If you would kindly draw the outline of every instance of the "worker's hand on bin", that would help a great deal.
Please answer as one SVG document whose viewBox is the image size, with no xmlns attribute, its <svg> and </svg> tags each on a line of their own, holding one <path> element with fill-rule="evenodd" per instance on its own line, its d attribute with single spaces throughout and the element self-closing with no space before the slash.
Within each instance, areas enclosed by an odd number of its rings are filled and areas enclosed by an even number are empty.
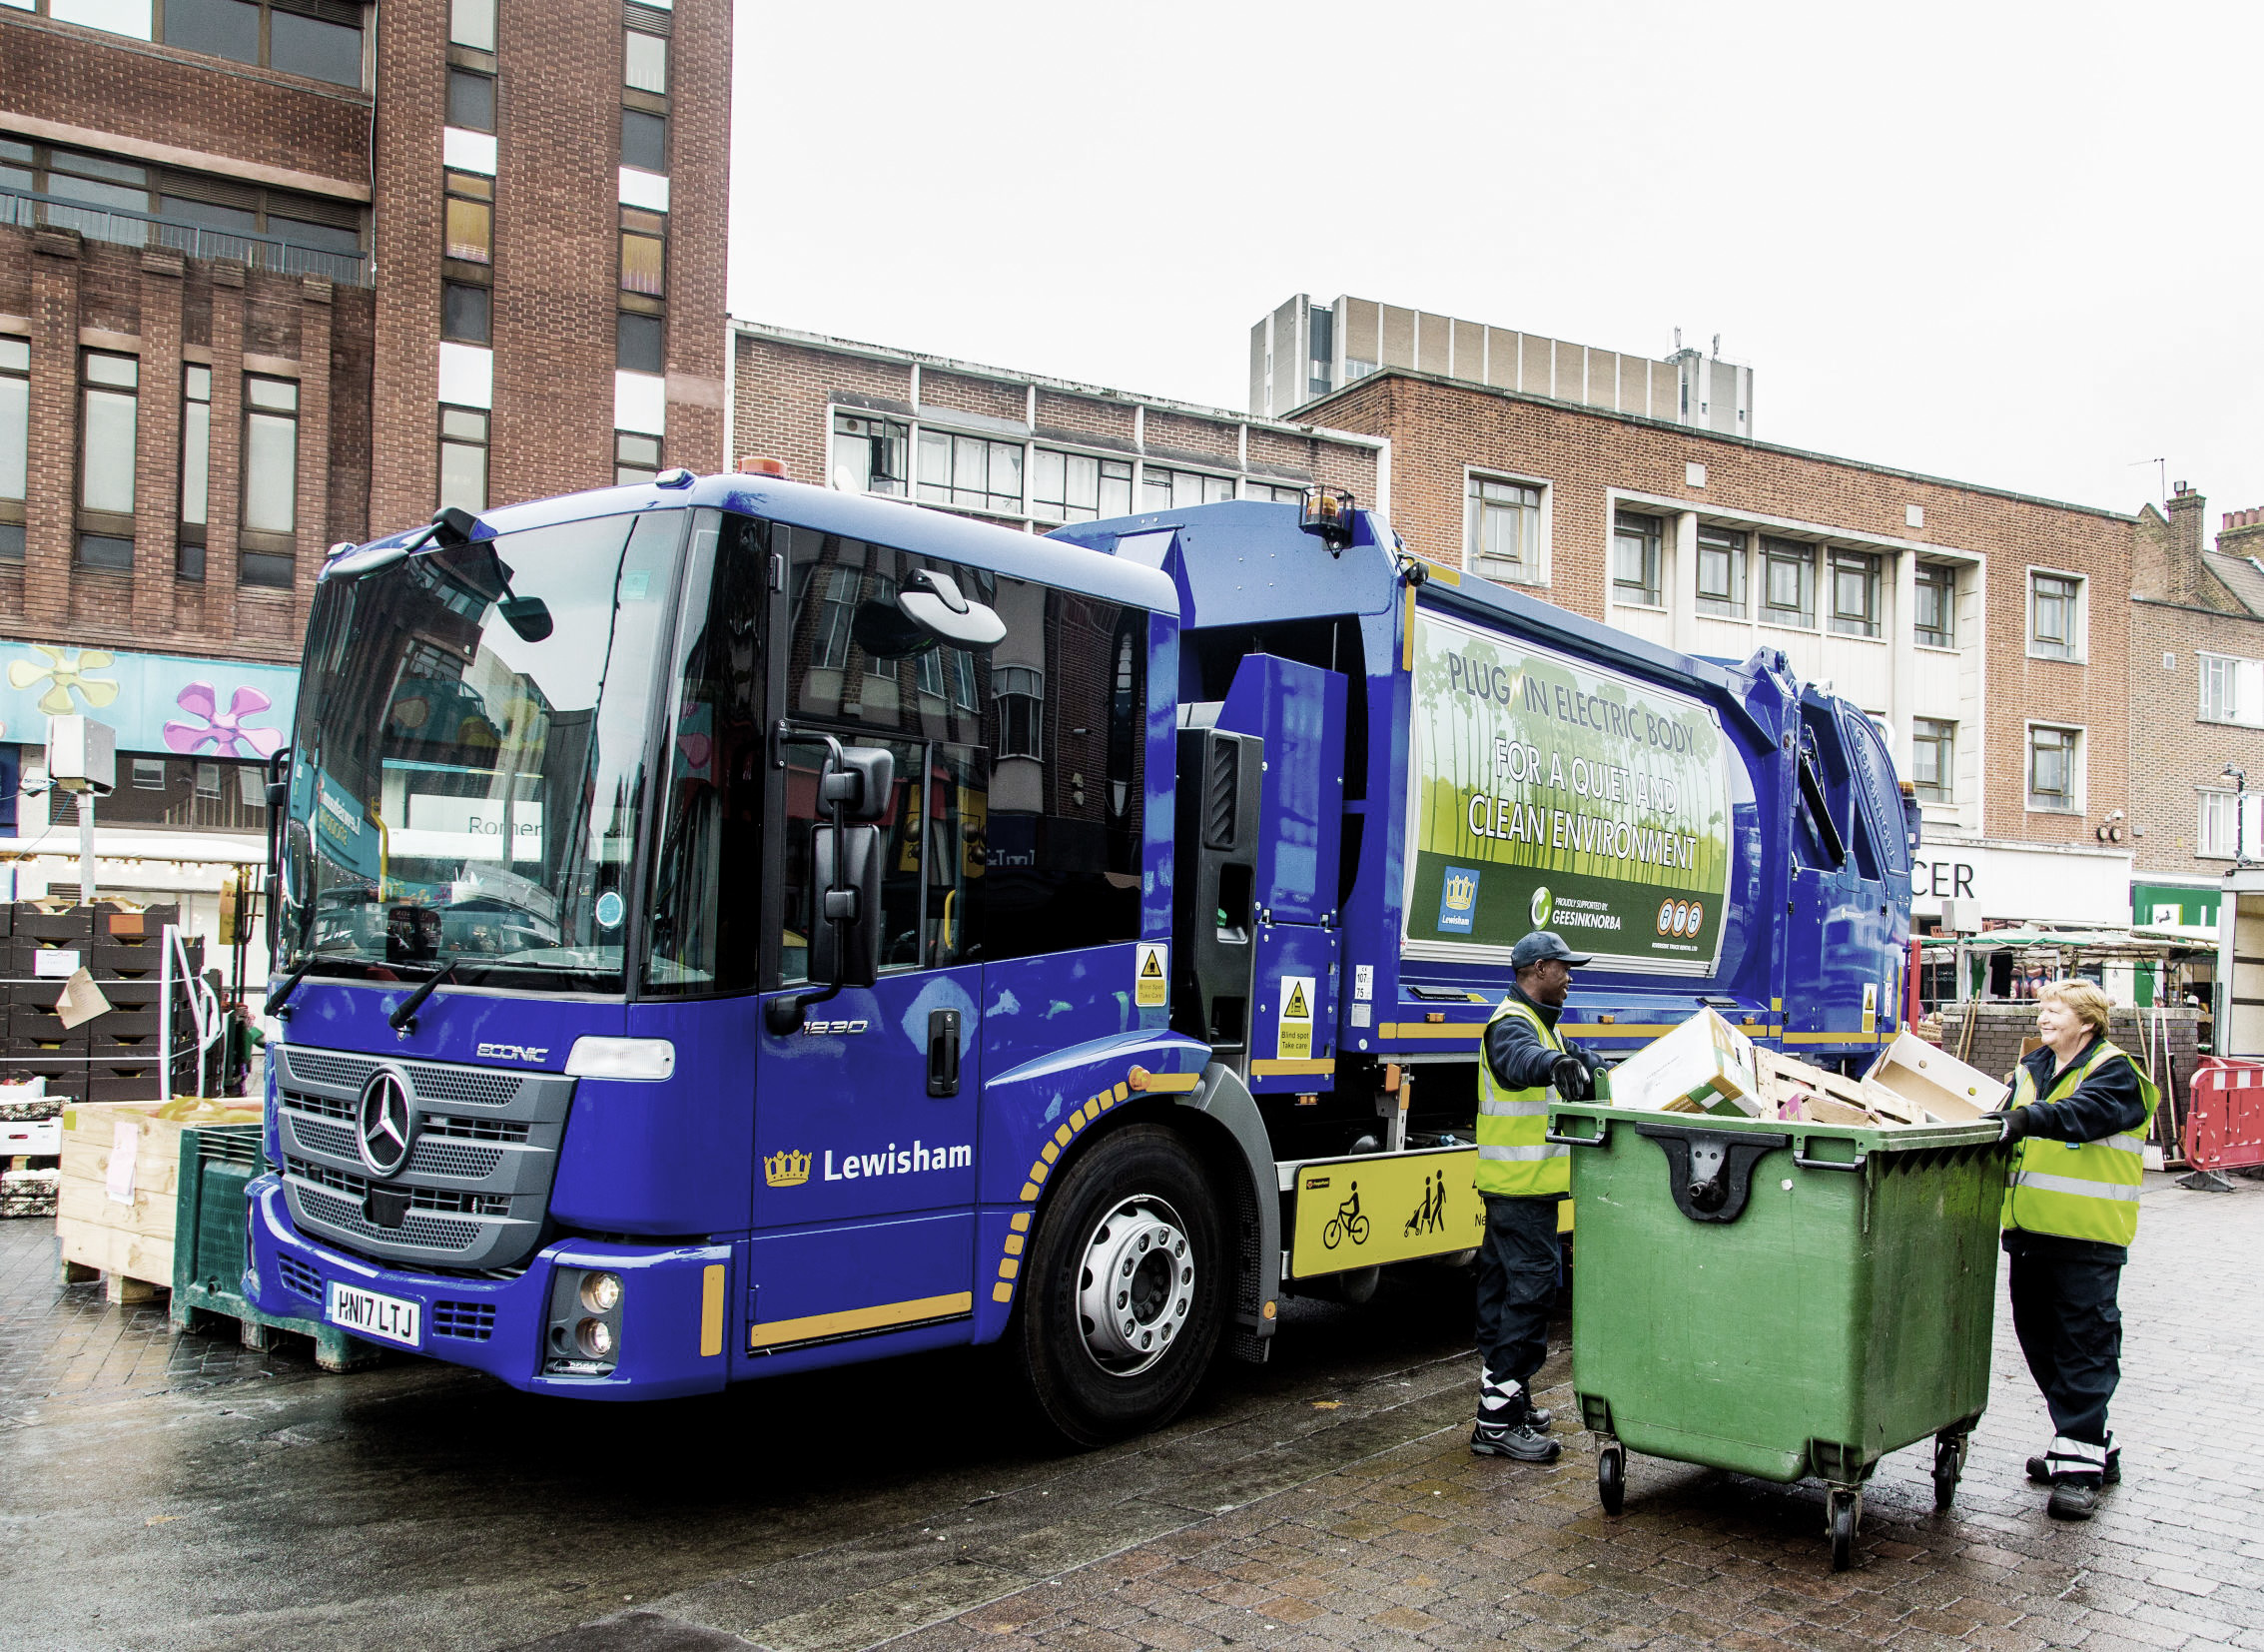
<svg viewBox="0 0 2264 1652">
<path fill-rule="evenodd" d="M 1984 1115 L 1984 1119 L 2000 1123 L 2000 1141 L 2009 1143 L 2021 1140 L 2029 1133 L 2029 1120 L 2024 1107 L 1994 1110 Z"/>
<path fill-rule="evenodd" d="M 1578 1056 L 1567 1054 L 1560 1057 L 1552 1066 L 1552 1083 L 1560 1099 L 1567 1102 L 1582 1102 L 1588 1100 L 1592 1092 L 1588 1067 Z"/>
</svg>

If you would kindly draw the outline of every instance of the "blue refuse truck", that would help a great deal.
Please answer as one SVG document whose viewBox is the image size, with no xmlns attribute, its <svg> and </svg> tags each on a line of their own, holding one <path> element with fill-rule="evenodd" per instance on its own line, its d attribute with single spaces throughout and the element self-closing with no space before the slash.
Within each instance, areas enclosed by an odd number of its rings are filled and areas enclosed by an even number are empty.
<svg viewBox="0 0 2264 1652">
<path fill-rule="evenodd" d="M 1075 524 L 1048 536 L 764 475 L 674 472 L 645 483 L 466 513 L 333 555 L 314 600 L 293 742 L 274 764 L 276 1011 L 264 1172 L 252 1185 L 252 1299 L 547 1393 L 631 1400 L 926 1348 L 1009 1339 L 1043 1415 L 1071 1441 L 1094 1443 L 1169 1417 L 1220 1350 L 1262 1360 L 1285 1293 L 1357 1293 L 1383 1265 L 1470 1250 L 1479 1233 L 1472 1146 L 1479 1047 L 1521 933 L 1548 926 L 1588 953 L 1566 1020 L 1583 1043 L 1622 1055 L 1709 1005 L 1762 1041 L 1832 1063 L 1870 1056 L 1899 1022 L 1912 811 L 1874 722 L 1764 650 L 1740 665 L 1685 656 L 1407 552 L 1381 517 L 1330 491 Z"/>
</svg>

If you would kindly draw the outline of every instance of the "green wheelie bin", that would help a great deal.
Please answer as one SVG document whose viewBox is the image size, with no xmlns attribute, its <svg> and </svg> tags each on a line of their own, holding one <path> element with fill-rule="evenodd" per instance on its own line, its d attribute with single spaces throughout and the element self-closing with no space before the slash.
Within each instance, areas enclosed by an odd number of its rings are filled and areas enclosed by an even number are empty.
<svg viewBox="0 0 2264 1652">
<path fill-rule="evenodd" d="M 1576 1229 L 1572 1327 L 1573 1381 L 1584 1425 L 1599 1437 L 1598 1492 L 1607 1514 L 1621 1512 L 1627 1449 L 1787 1483 L 1812 1475 L 1825 1480 L 1834 1569 L 1850 1565 L 1863 1488 L 1884 1455 L 1931 1436 L 1936 1508 L 1948 1507 L 1988 1390 L 2000 1209 L 2009 1161 L 1995 1122 L 1890 1129 L 1633 1110 L 1595 1103 L 1552 1107 L 1548 1139 L 1570 1145 Z"/>
</svg>

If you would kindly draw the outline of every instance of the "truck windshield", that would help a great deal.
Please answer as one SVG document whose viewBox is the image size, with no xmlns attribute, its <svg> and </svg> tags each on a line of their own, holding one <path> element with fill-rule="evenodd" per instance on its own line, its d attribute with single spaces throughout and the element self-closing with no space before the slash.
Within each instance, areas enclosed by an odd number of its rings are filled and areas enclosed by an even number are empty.
<svg viewBox="0 0 2264 1652">
<path fill-rule="evenodd" d="M 686 512 L 666 510 L 579 520 L 413 554 L 358 578 L 325 581 L 314 605 L 295 735 L 280 928 L 283 967 L 315 957 L 318 971 L 407 980 L 450 958 L 457 983 L 596 993 L 621 992 L 630 885 L 659 665 L 665 650 Z M 547 635 L 516 605 L 520 629 L 504 618 L 499 600 L 538 598 L 551 624 Z"/>
</svg>

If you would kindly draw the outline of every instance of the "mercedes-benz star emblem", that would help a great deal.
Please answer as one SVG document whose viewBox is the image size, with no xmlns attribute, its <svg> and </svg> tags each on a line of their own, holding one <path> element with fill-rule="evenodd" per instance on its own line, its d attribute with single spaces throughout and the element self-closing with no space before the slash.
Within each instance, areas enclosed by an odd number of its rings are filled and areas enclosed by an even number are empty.
<svg viewBox="0 0 2264 1652">
<path fill-rule="evenodd" d="M 359 1151 L 364 1164 L 380 1180 L 389 1179 L 400 1171 L 411 1152 L 413 1115 L 409 1085 L 400 1071 L 388 1068 L 376 1073 L 363 1090 L 357 1109 Z"/>
</svg>

